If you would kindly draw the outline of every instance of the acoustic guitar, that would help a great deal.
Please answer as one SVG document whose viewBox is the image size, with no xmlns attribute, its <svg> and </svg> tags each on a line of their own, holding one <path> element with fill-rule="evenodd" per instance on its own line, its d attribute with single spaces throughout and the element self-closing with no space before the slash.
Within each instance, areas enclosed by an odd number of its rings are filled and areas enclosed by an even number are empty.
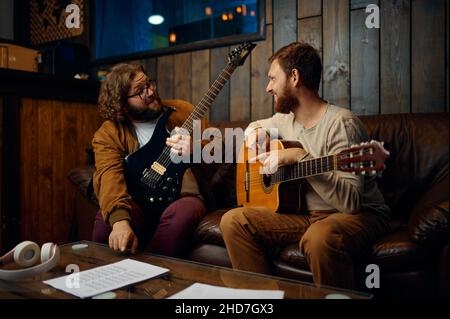
<svg viewBox="0 0 450 319">
<path fill-rule="evenodd" d="M 312 176 L 335 171 L 351 172 L 357 174 L 380 174 L 385 167 L 384 163 L 389 153 L 384 148 L 382 142 L 373 141 L 351 146 L 337 154 L 299 161 L 295 164 L 282 166 L 273 174 L 262 174 L 262 162 L 253 159 L 257 156 L 256 150 L 249 149 L 244 142 L 239 152 L 236 177 L 237 202 L 239 206 L 250 207 L 265 207 L 275 212 L 284 213 L 290 213 L 297 212 L 301 207 L 300 187 L 302 179 Z M 271 140 L 269 150 L 281 150 L 286 148 L 297 147 L 302 148 L 300 143 L 292 141 Z"/>
</svg>

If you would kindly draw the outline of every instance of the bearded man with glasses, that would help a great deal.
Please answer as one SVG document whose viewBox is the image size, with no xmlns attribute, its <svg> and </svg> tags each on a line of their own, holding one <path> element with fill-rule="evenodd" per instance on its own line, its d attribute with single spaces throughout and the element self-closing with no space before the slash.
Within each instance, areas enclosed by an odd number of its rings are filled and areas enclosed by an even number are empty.
<svg viewBox="0 0 450 319">
<path fill-rule="evenodd" d="M 189 103 L 177 100 L 168 100 L 162 101 L 158 95 L 156 82 L 149 79 L 142 66 L 133 64 L 119 64 L 113 68 L 101 85 L 98 103 L 100 114 L 106 120 L 95 134 L 92 143 L 95 154 L 96 169 L 93 179 L 94 190 L 99 200 L 100 210 L 97 214 L 94 225 L 93 241 L 108 243 L 112 249 L 122 251 L 130 248 L 132 253 L 137 249 L 170 256 L 181 256 L 188 250 L 194 230 L 201 219 L 207 212 L 195 177 L 190 169 L 186 170 L 183 179 L 180 196 L 164 210 L 157 223 L 134 202 L 127 189 L 124 171 L 125 158 L 149 142 L 155 129 L 157 121 L 167 108 L 173 108 L 166 127 L 169 132 L 184 123 L 194 107 Z M 166 144 L 171 147 L 171 151 L 180 155 L 190 155 L 192 148 L 190 136 L 176 134 L 166 139 Z M 206 123 L 202 121 L 202 128 Z"/>
</svg>

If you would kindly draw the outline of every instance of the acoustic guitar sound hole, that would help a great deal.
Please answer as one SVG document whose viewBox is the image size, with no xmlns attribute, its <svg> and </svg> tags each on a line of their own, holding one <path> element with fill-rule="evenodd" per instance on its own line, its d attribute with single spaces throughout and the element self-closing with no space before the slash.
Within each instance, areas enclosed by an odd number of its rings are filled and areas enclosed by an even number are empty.
<svg viewBox="0 0 450 319">
<path fill-rule="evenodd" d="M 266 188 L 269 188 L 271 185 L 271 175 L 264 174 L 263 177 L 263 183 Z"/>
</svg>

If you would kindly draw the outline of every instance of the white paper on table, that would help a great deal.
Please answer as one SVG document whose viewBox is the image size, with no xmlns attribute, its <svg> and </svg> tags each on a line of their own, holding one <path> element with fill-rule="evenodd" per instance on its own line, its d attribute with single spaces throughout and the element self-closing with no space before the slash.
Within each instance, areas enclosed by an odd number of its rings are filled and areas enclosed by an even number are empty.
<svg viewBox="0 0 450 319">
<path fill-rule="evenodd" d="M 81 298 L 85 298 L 90 297 L 152 278 L 157 277 L 169 272 L 169 269 L 160 267 L 130 259 L 126 259 L 121 261 L 72 274 L 44 281 L 43 283 Z"/>
<path fill-rule="evenodd" d="M 284 291 L 280 290 L 264 290 L 242 289 L 229 288 L 210 285 L 198 283 L 195 283 L 187 288 L 167 298 L 170 299 L 283 299 L 284 295 Z"/>
</svg>

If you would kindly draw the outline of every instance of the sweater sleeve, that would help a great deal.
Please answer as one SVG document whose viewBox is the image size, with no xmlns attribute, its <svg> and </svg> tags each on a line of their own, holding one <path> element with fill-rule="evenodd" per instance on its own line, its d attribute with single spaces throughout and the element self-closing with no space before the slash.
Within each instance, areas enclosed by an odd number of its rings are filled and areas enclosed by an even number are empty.
<svg viewBox="0 0 450 319">
<path fill-rule="evenodd" d="M 273 116 L 268 118 L 255 121 L 250 123 L 246 129 L 244 133 L 245 137 L 252 133 L 255 129 L 261 128 L 265 130 L 266 132 L 272 139 L 280 137 L 279 123 L 280 121 L 280 114 L 276 112 Z M 271 129 L 275 129 L 275 131 L 272 131 L 272 135 L 271 133 Z"/>
<path fill-rule="evenodd" d="M 333 207 L 343 213 L 358 213 L 362 202 L 362 197 L 364 190 L 364 176 L 358 175 L 354 175 L 348 172 L 336 171 L 330 173 L 309 177 L 307 179 L 311 186 L 329 206 Z M 358 144 L 367 139 L 367 135 L 360 120 L 351 116 L 346 118 L 338 118 L 332 123 L 325 141 L 327 144 L 327 152 L 329 155 L 336 154 L 349 147 L 353 144 Z"/>
<path fill-rule="evenodd" d="M 131 197 L 128 193 L 124 173 L 124 159 L 126 155 L 124 147 L 122 147 L 118 137 L 117 130 L 112 122 L 105 122 L 99 130 L 95 134 L 92 143 L 95 155 L 95 165 L 96 169 L 94 173 L 93 180 L 94 190 L 98 198 L 102 214 L 104 220 L 112 225 L 115 222 L 124 219 L 130 219 L 129 213 L 132 207 L 132 201 Z"/>
</svg>

